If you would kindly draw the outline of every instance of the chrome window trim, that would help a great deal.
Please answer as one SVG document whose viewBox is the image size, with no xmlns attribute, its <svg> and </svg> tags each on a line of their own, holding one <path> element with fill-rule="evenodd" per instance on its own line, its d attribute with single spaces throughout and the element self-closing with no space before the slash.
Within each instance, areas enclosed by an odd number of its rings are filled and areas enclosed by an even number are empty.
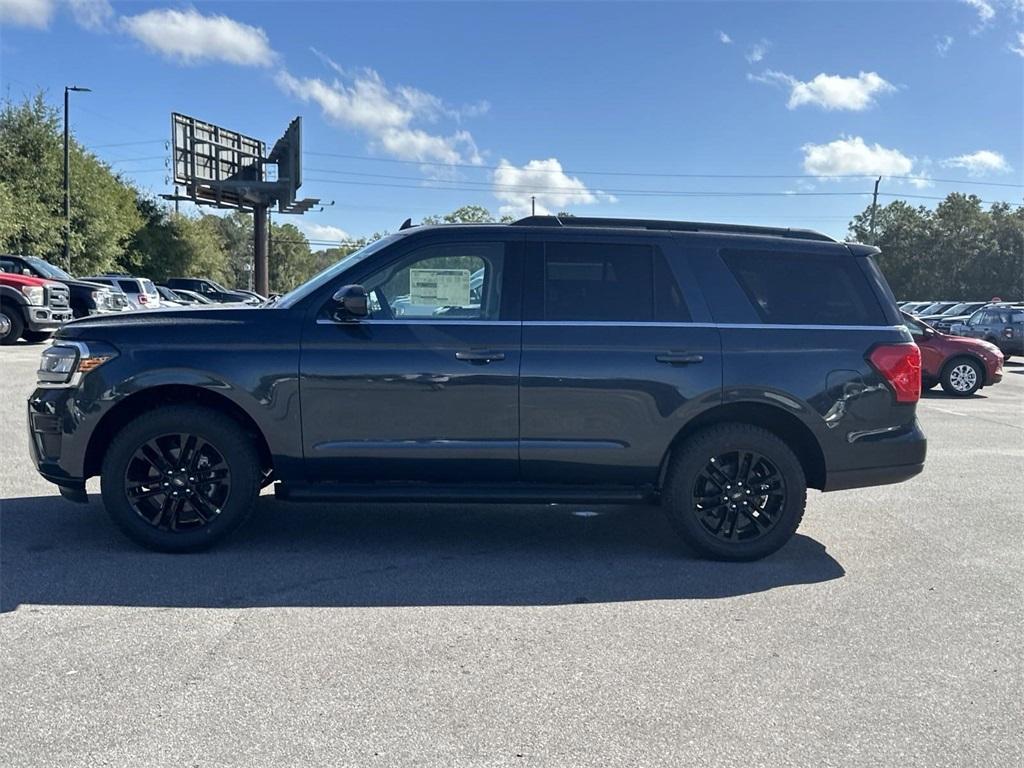
<svg viewBox="0 0 1024 768">
<path fill-rule="evenodd" d="M 890 331 L 905 329 L 904 324 L 888 325 L 825 325 L 803 324 L 720 323 L 636 321 L 627 322 L 611 321 L 515 321 L 456 319 L 450 320 L 436 320 L 428 318 L 388 319 L 364 319 L 347 322 L 333 320 L 326 318 L 317 318 L 317 325 L 419 325 L 480 325 L 489 326 L 520 325 L 530 327 L 626 327 L 693 328 L 757 330 L 780 330 L 879 331 L 883 330 Z"/>
</svg>

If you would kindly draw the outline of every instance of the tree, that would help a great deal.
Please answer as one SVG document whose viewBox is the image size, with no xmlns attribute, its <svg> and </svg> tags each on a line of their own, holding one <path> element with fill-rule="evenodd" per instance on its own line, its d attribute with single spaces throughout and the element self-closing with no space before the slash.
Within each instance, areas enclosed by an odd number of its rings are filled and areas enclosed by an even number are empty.
<svg viewBox="0 0 1024 768">
<path fill-rule="evenodd" d="M 987 299 L 994 295 L 1021 297 L 1024 293 L 1024 207 L 997 202 L 986 212 L 978 196 L 952 193 L 933 210 L 922 207 L 913 207 L 903 201 L 896 201 L 877 210 L 875 244 L 882 250 L 878 261 L 895 294 L 901 298 Z M 870 242 L 870 207 L 853 217 L 849 230 L 850 240 Z"/>
<path fill-rule="evenodd" d="M 147 276 L 159 282 L 171 277 L 207 277 L 220 281 L 230 282 L 227 257 L 216 230 L 205 221 L 206 217 L 197 218 L 171 213 L 153 200 L 140 198 L 138 206 L 145 223 L 133 238 L 123 264 L 131 272 Z"/>
<path fill-rule="evenodd" d="M 12 205 L 16 215 L 8 217 L 0 231 L 0 248 L 10 252 L 39 256 L 62 263 L 65 226 L 63 211 L 63 142 L 57 110 L 46 103 L 43 93 L 18 104 L 7 101 L 0 110 L 0 176 L 6 190 L 0 194 L 0 206 Z M 137 207 L 135 190 L 72 138 L 70 146 L 71 188 L 71 225 L 70 248 L 73 270 L 81 274 L 118 268 L 130 240 L 143 223 Z"/>
</svg>

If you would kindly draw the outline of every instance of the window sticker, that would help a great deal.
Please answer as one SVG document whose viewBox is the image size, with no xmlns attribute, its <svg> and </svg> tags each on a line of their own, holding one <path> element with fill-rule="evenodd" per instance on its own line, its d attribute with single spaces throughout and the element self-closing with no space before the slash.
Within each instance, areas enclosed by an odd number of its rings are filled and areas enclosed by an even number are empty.
<svg viewBox="0 0 1024 768">
<path fill-rule="evenodd" d="M 470 271 L 466 269 L 436 269 L 414 268 L 410 270 L 410 303 L 436 307 L 464 307 L 470 305 Z"/>
</svg>

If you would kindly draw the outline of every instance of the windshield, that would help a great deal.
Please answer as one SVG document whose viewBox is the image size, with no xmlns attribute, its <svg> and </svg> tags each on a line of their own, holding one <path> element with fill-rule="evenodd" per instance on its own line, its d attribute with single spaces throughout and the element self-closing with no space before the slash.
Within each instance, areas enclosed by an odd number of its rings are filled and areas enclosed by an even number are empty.
<svg viewBox="0 0 1024 768">
<path fill-rule="evenodd" d="M 325 284 L 368 257 L 402 238 L 404 234 L 393 234 L 368 244 L 362 248 L 344 257 L 339 261 L 323 270 L 298 287 L 280 297 L 274 304 L 286 308 L 292 306 Z"/>
<path fill-rule="evenodd" d="M 53 279 L 73 279 L 70 275 L 59 268 L 43 260 L 36 257 L 26 257 L 25 260 L 33 266 L 42 276 Z"/>
<path fill-rule="evenodd" d="M 977 306 L 976 304 L 968 303 L 961 303 L 953 306 L 942 313 L 944 315 L 949 316 L 953 316 L 967 313 Z"/>
</svg>

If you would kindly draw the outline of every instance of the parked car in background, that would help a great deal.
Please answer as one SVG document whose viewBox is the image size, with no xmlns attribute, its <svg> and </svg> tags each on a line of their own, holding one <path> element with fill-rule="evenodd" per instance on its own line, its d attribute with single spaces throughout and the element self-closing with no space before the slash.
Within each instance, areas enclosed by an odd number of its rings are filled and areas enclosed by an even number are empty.
<svg viewBox="0 0 1024 768">
<path fill-rule="evenodd" d="M 937 331 L 926 323 L 904 312 L 904 323 L 921 350 L 922 360 L 922 388 L 929 389 L 941 384 L 944 391 L 951 395 L 963 397 L 970 396 L 983 387 L 998 383 L 1002 380 L 1004 358 L 998 347 L 985 341 L 950 335 Z"/>
<path fill-rule="evenodd" d="M 959 302 L 949 301 L 939 301 L 910 313 L 917 317 L 936 315 L 942 313 L 956 305 Z"/>
<path fill-rule="evenodd" d="M 980 302 L 959 302 L 941 312 L 926 314 L 922 313 L 915 315 L 917 318 L 933 325 L 936 320 L 947 317 L 960 316 L 968 316 L 978 309 L 986 305 L 987 302 L 982 301 Z"/>
<path fill-rule="evenodd" d="M 957 305 L 941 315 L 933 316 L 933 320 L 926 317 L 922 318 L 936 329 L 944 333 L 949 333 L 953 325 L 964 322 L 977 310 L 987 305 L 987 302 L 964 302 Z"/>
<path fill-rule="evenodd" d="M 169 278 L 164 284 L 173 290 L 184 289 L 197 293 L 216 303 L 245 303 L 254 305 L 263 303 L 264 299 L 257 294 L 232 290 L 225 288 L 215 281 L 204 278 L 186 278 Z"/>
<path fill-rule="evenodd" d="M 69 291 L 71 309 L 75 318 L 96 314 L 124 311 L 131 308 L 127 298 L 121 290 L 103 284 L 77 279 L 58 267 L 38 257 L 11 255 L 0 255 L 0 271 L 37 277 L 58 282 L 68 287 Z"/>
<path fill-rule="evenodd" d="M 624 503 L 660 501 L 673 527 L 696 552 L 719 559 L 750 560 L 768 555 L 790 540 L 803 518 L 807 487 L 828 491 L 898 482 L 922 472 L 927 446 L 915 413 L 921 386 L 920 355 L 873 258 L 879 250 L 803 230 L 705 223 L 539 216 L 508 224 L 411 227 L 373 242 L 272 303 L 175 310 L 188 324 L 162 322 L 159 312 L 128 319 L 93 318 L 70 324 L 42 357 L 38 388 L 28 401 L 31 450 L 39 471 L 73 501 L 86 501 L 85 479 L 99 474 L 104 504 L 114 523 L 131 539 L 153 549 L 182 552 L 208 547 L 237 529 L 251 513 L 261 486 L 277 481 L 278 496 L 291 501 L 360 500 Z M 403 318 L 392 304 L 398 297 L 443 311 Z"/>
<path fill-rule="evenodd" d="M 160 297 L 161 307 L 173 307 L 184 306 L 190 303 L 184 301 L 174 292 L 165 286 L 157 284 L 155 287 Z"/>
<path fill-rule="evenodd" d="M 267 297 L 265 297 L 254 291 L 246 289 L 234 289 L 235 292 L 243 294 L 249 297 L 255 301 L 250 303 L 256 303 L 261 304 L 267 301 Z"/>
<path fill-rule="evenodd" d="M 132 306 L 136 309 L 155 309 L 160 307 L 160 297 L 153 282 L 147 278 L 140 278 L 129 275 L 111 274 L 82 278 L 91 282 L 95 282 L 114 287 L 124 292 Z"/>
<path fill-rule="evenodd" d="M 189 305 L 208 305 L 216 303 L 202 295 L 186 289 L 180 288 L 172 291 L 175 296 L 182 302 Z"/>
<path fill-rule="evenodd" d="M 909 302 L 905 302 L 899 306 L 901 310 L 912 314 L 931 305 L 935 302 L 927 301 L 911 301 Z"/>
<path fill-rule="evenodd" d="M 4 272 L 0 272 L 0 344 L 11 345 L 21 338 L 33 343 L 45 341 L 58 329 L 73 317 L 70 307 L 68 287 L 60 283 L 36 277 Z"/>
<path fill-rule="evenodd" d="M 952 332 L 958 335 L 986 340 L 997 346 L 1002 352 L 1005 359 L 1009 359 L 1014 355 L 1024 355 L 1024 305 L 994 304 L 985 307 L 975 312 L 964 323 L 953 326 Z"/>
</svg>

